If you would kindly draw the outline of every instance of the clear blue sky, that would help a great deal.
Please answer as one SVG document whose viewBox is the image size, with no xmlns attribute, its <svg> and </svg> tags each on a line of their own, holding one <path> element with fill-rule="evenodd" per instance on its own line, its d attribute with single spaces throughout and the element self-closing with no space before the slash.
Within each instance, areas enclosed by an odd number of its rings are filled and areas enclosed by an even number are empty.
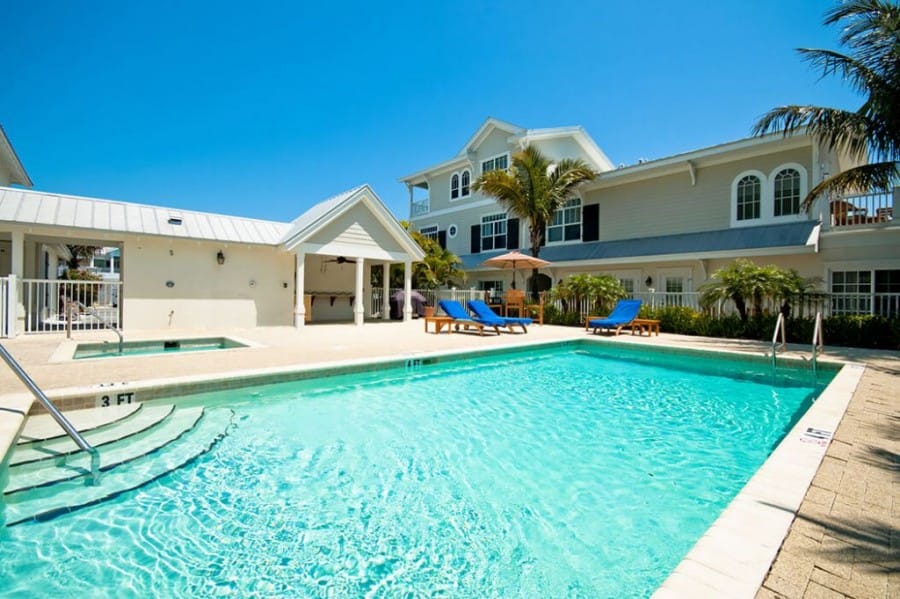
<svg viewBox="0 0 900 599">
<path fill-rule="evenodd" d="M 397 178 L 454 156 L 486 117 L 492 116 L 529 128 L 582 125 L 615 164 L 652 159 L 748 136 L 757 117 L 775 105 L 804 102 L 855 109 L 861 102 L 839 80 L 822 80 L 793 50 L 800 46 L 838 48 L 838 29 L 821 25 L 828 1 L 757 0 L 693 3 L 647 0 L 640 2 L 371 2 L 116 2 L 12 2 L 4 6 L 0 56 L 5 57 L 0 94 L 0 119 L 37 189 L 284 221 L 291 220 L 318 201 L 361 183 L 370 183 L 399 219 L 408 217 L 407 191 Z"/>
</svg>

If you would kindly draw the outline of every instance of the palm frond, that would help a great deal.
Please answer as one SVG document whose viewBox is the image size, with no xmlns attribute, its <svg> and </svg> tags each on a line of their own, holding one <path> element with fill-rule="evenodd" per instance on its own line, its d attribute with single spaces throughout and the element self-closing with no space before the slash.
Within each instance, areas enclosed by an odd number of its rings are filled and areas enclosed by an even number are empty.
<svg viewBox="0 0 900 599">
<path fill-rule="evenodd" d="M 870 93 L 873 88 L 884 85 L 883 78 L 878 72 L 871 69 L 861 61 L 832 50 L 812 48 L 800 48 L 796 51 L 801 54 L 805 60 L 822 72 L 821 78 L 833 75 L 837 75 L 847 81 L 856 92 L 866 95 Z"/>
<path fill-rule="evenodd" d="M 880 162 L 858 166 L 839 173 L 824 180 L 812 188 L 802 202 L 802 208 L 808 212 L 817 198 L 825 194 L 833 194 L 838 196 L 871 191 L 888 191 L 900 177 L 900 163 L 894 162 Z"/>
<path fill-rule="evenodd" d="M 753 128 L 753 135 L 760 135 L 780 131 L 787 136 L 805 127 L 809 133 L 832 149 L 838 148 L 843 149 L 858 159 L 863 159 L 868 155 L 869 141 L 867 135 L 870 125 L 869 119 L 858 113 L 837 109 L 812 106 L 789 105 L 776 108 L 762 116 Z"/>
</svg>

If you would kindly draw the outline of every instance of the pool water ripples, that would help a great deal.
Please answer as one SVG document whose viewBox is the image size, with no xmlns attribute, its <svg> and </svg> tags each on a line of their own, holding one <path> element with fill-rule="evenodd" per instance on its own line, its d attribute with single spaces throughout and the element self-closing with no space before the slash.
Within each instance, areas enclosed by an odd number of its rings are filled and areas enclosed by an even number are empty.
<svg viewBox="0 0 900 599">
<path fill-rule="evenodd" d="M 237 411 L 236 426 L 212 451 L 193 464 L 114 501 L 47 522 L 18 525 L 4 533 L 0 571 L 6 592 L 32 596 L 93 594 L 99 586 L 139 596 L 254 596 L 381 597 L 646 596 L 652 593 L 760 465 L 813 394 L 813 385 L 772 386 L 757 374 L 736 378 L 617 359 L 601 350 L 585 353 L 568 349 L 497 359 L 442 363 L 415 371 L 360 375 L 276 385 L 244 391 L 221 392 L 196 400 Z"/>
</svg>

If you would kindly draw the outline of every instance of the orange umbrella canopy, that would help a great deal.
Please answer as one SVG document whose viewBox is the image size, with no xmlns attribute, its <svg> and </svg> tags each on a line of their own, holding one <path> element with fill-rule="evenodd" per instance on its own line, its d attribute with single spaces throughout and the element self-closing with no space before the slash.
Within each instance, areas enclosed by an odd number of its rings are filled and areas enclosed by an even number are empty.
<svg viewBox="0 0 900 599">
<path fill-rule="evenodd" d="M 544 260 L 514 250 L 510 252 L 487 259 L 481 264 L 485 266 L 511 270 L 541 268 L 552 264 L 548 261 Z M 513 278 L 513 288 L 515 288 L 515 272 Z"/>
</svg>

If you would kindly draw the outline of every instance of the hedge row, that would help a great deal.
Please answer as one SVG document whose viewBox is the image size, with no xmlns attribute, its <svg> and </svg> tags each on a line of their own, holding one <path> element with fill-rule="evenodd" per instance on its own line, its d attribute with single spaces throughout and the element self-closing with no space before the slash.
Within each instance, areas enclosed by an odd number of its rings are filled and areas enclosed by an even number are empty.
<svg viewBox="0 0 900 599">
<path fill-rule="evenodd" d="M 662 307 L 654 309 L 645 306 L 641 310 L 640 317 L 660 320 L 661 331 L 677 334 L 770 341 L 775 327 L 777 316 L 768 314 L 749 318 L 745 323 L 737 316 L 716 317 L 685 307 Z M 823 335 L 826 345 L 896 350 L 900 349 L 900 318 L 855 315 L 851 316 L 834 316 L 823 319 Z M 811 344 L 815 321 L 811 318 L 797 318 L 789 317 L 786 321 L 787 342 Z M 545 323 L 573 326 L 583 326 L 583 319 L 578 313 L 562 312 L 549 305 L 545 310 Z"/>
</svg>

